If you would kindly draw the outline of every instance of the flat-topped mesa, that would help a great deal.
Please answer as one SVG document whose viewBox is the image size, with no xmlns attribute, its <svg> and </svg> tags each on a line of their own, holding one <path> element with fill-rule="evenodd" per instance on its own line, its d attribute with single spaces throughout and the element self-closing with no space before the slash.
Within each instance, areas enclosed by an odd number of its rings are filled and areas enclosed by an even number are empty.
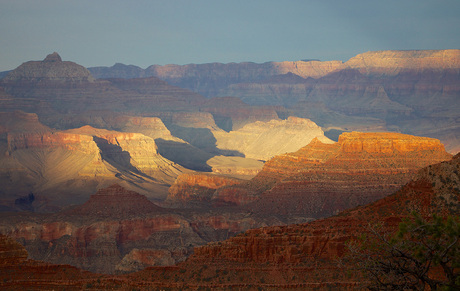
<svg viewBox="0 0 460 291">
<path fill-rule="evenodd" d="M 447 153 L 441 143 L 435 139 L 418 137 L 396 133 L 363 133 L 353 132 L 342 134 L 337 143 L 325 144 L 316 138 L 308 145 L 295 152 L 277 156 L 266 162 L 262 170 L 250 181 L 244 185 L 230 187 L 225 189 L 229 194 L 232 190 L 239 195 L 241 201 L 253 201 L 248 205 L 253 211 L 263 213 L 276 213 L 288 217 L 292 216 L 320 218 L 329 216 L 342 210 L 374 201 L 383 197 L 395 191 L 413 177 L 419 169 L 428 165 L 450 159 L 451 155 Z M 220 198 L 225 201 L 229 199 L 224 196 Z"/>
<path fill-rule="evenodd" d="M 66 61 L 62 61 L 61 57 L 55 52 L 49 55 L 42 61 L 32 61 L 26 62 L 21 65 L 8 74 L 2 81 L 8 83 L 17 81 L 34 82 L 51 81 L 74 82 L 80 83 L 83 82 L 93 82 L 94 79 L 89 71 L 84 67 L 73 62 Z"/>
<path fill-rule="evenodd" d="M 399 50 L 377 51 L 372 51 L 360 54 L 352 58 L 344 64 L 347 67 L 358 69 L 363 73 L 370 74 L 381 74 L 396 75 L 403 70 L 414 70 L 418 71 L 425 70 L 435 70 L 456 69 L 460 69 L 460 50 L 456 49 L 452 49 L 448 50 Z"/>
<path fill-rule="evenodd" d="M 380 173 L 413 172 L 420 168 L 430 164 L 450 159 L 451 155 L 445 151 L 443 144 L 437 139 L 394 133 L 383 132 L 373 133 L 350 132 L 341 134 L 337 143 L 331 144 L 325 144 L 318 139 L 314 139 L 311 143 L 295 152 L 278 156 L 268 161 L 261 172 L 256 176 L 256 180 L 271 177 L 278 179 L 301 172 L 323 171 L 346 171 L 350 174 L 354 171 L 376 172 Z"/>
<path fill-rule="evenodd" d="M 364 152 L 372 154 L 382 154 L 391 155 L 408 154 L 417 152 L 418 155 L 422 152 L 428 151 L 432 154 L 438 153 L 445 157 L 445 149 L 443 144 L 437 139 L 425 137 L 421 137 L 404 134 L 384 132 L 378 133 L 371 133 L 349 132 L 339 136 L 338 142 L 341 147 L 341 152 L 346 153 L 360 153 Z M 417 156 L 420 160 L 424 156 Z"/>
<path fill-rule="evenodd" d="M 92 195 L 87 202 L 66 212 L 69 214 L 76 215 L 83 215 L 103 217 L 108 217 L 112 218 L 117 217 L 138 216 L 143 214 L 154 213 L 165 213 L 166 210 L 149 201 L 145 196 L 133 191 L 128 190 L 117 184 L 115 184 L 105 188 L 99 189 L 96 194 Z"/>
</svg>

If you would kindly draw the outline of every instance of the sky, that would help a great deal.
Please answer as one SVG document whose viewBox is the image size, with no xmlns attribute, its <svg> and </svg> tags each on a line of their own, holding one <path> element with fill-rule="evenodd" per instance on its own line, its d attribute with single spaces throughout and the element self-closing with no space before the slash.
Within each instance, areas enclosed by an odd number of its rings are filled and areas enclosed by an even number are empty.
<svg viewBox="0 0 460 291">
<path fill-rule="evenodd" d="M 130 64 L 145 68 L 153 64 L 179 64 L 219 62 L 224 63 L 249 61 L 259 63 L 270 61 L 294 61 L 307 59 L 332 60 L 346 60 L 360 53 L 379 50 L 436 49 L 460 49 L 460 0 L 278 0 L 226 0 L 125 0 L 0 0 L 0 71 L 10 70 L 29 60 L 43 60 L 46 55 L 56 51 L 60 54 L 63 60 L 76 62 L 86 67 L 101 66 L 111 66 L 117 63 Z"/>
</svg>

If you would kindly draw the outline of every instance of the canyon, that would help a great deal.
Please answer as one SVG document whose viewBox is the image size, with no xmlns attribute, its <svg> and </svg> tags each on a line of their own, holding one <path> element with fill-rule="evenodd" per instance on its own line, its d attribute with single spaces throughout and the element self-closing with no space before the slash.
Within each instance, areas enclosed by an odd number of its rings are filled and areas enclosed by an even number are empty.
<svg viewBox="0 0 460 291">
<path fill-rule="evenodd" d="M 197 174 L 179 177 L 169 191 L 168 200 L 177 204 L 201 202 L 205 201 L 215 206 L 222 205 L 237 205 L 261 215 L 275 215 L 286 223 L 291 223 L 330 216 L 346 209 L 370 203 L 394 192 L 412 178 L 419 169 L 428 165 L 450 159 L 451 155 L 447 153 L 439 140 L 394 133 L 362 133 L 354 132 L 341 134 L 337 143 L 323 143 L 316 137 L 309 144 L 295 152 L 279 155 L 267 161 L 260 172 L 249 181 L 225 180 L 218 180 L 223 186 L 216 187 L 217 182 L 209 183 L 210 177 Z"/>
<path fill-rule="evenodd" d="M 85 273 L 76 268 L 64 265 L 51 265 L 27 259 L 27 253 L 23 247 L 15 241 L 5 236 L 0 236 L 0 249 L 1 287 L 20 286 L 52 286 L 57 284 L 76 288 L 93 287 L 104 289 L 117 287 L 134 288 L 169 288 L 173 289 L 196 288 L 216 288 L 225 289 L 238 288 L 251 289 L 262 288 L 270 290 L 289 289 L 326 289 L 330 288 L 351 289 L 363 289 L 369 281 L 344 259 L 347 250 L 346 243 L 362 234 L 370 231 L 370 226 L 381 222 L 386 232 L 395 232 L 400 221 L 415 211 L 426 217 L 436 212 L 439 216 L 458 215 L 460 208 L 460 156 L 456 155 L 451 160 L 431 165 L 420 170 L 409 183 L 393 194 L 368 205 L 358 207 L 342 212 L 337 215 L 307 223 L 284 226 L 275 226 L 249 230 L 225 241 L 211 243 L 195 249 L 194 254 L 185 261 L 173 267 L 152 267 L 135 273 L 119 276 L 110 276 Z"/>
<path fill-rule="evenodd" d="M 118 64 L 112 67 L 86 68 L 52 53 L 40 61 L 28 61 L 0 77 L 0 286 L 7 288 L 18 285 L 38 288 L 65 285 L 71 289 L 94 288 L 191 288 L 293 289 L 362 288 L 366 279 L 336 264 L 346 251 L 345 242 L 368 230 L 368 224 L 383 223 L 386 230 L 394 231 L 401 220 L 414 210 L 427 217 L 434 213 L 443 216 L 459 213 L 459 141 L 460 50 L 368 51 L 345 62 L 311 60 L 288 62 L 170 65 L 153 65 L 145 69 Z"/>
<path fill-rule="evenodd" d="M 249 213 L 227 210 L 216 212 L 203 210 L 185 211 L 157 206 L 142 195 L 115 184 L 105 188 L 101 188 L 84 203 L 52 214 L 43 215 L 31 213 L 3 214 L 0 224 L 0 233 L 20 241 L 25 247 L 31 258 L 50 263 L 70 265 L 87 270 L 100 273 L 121 273 L 137 271 L 150 266 L 172 265 L 183 260 L 191 254 L 194 247 L 216 240 L 222 240 L 249 229 L 277 223 L 274 219 L 258 217 Z"/>
<path fill-rule="evenodd" d="M 209 98 L 214 97 L 234 96 L 251 105 L 278 106 L 277 112 L 280 117 L 284 118 L 290 115 L 310 119 L 326 130 L 337 129 L 343 131 L 393 131 L 436 138 L 442 141 L 450 153 L 456 153 L 460 150 L 458 138 L 458 117 L 459 107 L 460 50 L 441 50 L 373 51 L 360 54 L 345 62 L 337 61 L 311 61 L 252 63 L 209 64 L 152 66 L 144 69 L 118 64 L 113 67 L 99 67 L 89 68 L 92 74 L 98 78 L 121 76 L 128 78 L 155 76 L 171 84 L 197 92 Z"/>
<path fill-rule="evenodd" d="M 175 179 L 165 200 L 158 200 L 156 205 L 145 196 L 116 184 L 100 189 L 83 204 L 64 209 L 50 214 L 36 214 L 32 212 L 4 213 L 0 222 L 0 233 L 20 241 L 33 259 L 58 264 L 67 264 L 98 273 L 132 272 L 149 266 L 170 265 L 183 261 L 193 253 L 197 254 L 195 247 L 234 236 L 243 231 L 264 226 L 283 225 L 308 221 L 333 215 L 343 210 L 375 201 L 390 194 L 406 183 L 421 167 L 451 158 L 439 140 L 391 133 L 353 133 L 343 133 L 337 142 L 324 144 L 317 137 L 308 145 L 295 152 L 277 156 L 266 162 L 262 169 L 254 178 L 247 180 L 214 173 L 182 173 Z M 111 144 L 116 136 L 118 146 L 129 150 L 127 141 L 137 138 L 132 134 L 122 134 L 85 127 L 67 132 L 83 134 L 89 132 Z M 102 151 L 101 155 L 110 162 L 110 152 Z M 113 159 L 118 161 L 124 156 L 118 152 Z M 133 154 L 133 162 L 138 158 Z"/>
</svg>

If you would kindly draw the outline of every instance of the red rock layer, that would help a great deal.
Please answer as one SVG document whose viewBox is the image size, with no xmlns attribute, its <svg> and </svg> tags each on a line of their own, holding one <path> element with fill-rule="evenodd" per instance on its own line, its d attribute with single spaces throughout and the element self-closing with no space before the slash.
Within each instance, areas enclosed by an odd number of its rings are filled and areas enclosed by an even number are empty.
<svg viewBox="0 0 460 291">
<path fill-rule="evenodd" d="M 257 200 L 247 205 L 254 211 L 262 213 L 277 213 L 284 216 L 297 216 L 318 218 L 331 215 L 339 211 L 359 205 L 363 205 L 381 198 L 395 191 L 410 179 L 417 170 L 427 165 L 449 159 L 451 156 L 446 152 L 439 140 L 392 133 L 354 133 L 343 133 L 336 144 L 324 144 L 315 140 L 305 147 L 294 153 L 278 156 L 266 162 L 261 172 L 248 183 L 224 190 L 228 192 L 234 191 L 241 194 L 247 193 L 249 201 L 254 201 L 253 197 L 258 196 Z M 232 195 L 227 198 L 221 197 L 224 201 L 242 204 L 237 201 L 231 201 Z"/>
<path fill-rule="evenodd" d="M 158 213 L 158 214 L 167 212 L 166 210 L 150 202 L 145 196 L 126 189 L 115 183 L 114 185 L 98 190 L 96 194 L 92 195 L 89 200 L 82 205 L 66 212 L 70 215 L 94 216 L 115 218 L 116 217 L 131 217 L 141 215 L 148 213 Z"/>
<path fill-rule="evenodd" d="M 212 266 L 237 266 L 243 269 L 248 269 L 271 265 L 281 269 L 298 270 L 308 266 L 312 269 L 302 271 L 303 275 L 308 278 L 318 273 L 322 274 L 317 282 L 327 282 L 331 284 L 339 279 L 351 283 L 360 278 L 358 274 L 341 277 L 345 270 L 338 265 L 336 260 L 344 255 L 346 248 L 345 243 L 351 239 L 361 234 L 369 231 L 369 224 L 383 222 L 386 231 L 396 231 L 401 219 L 408 216 L 415 210 L 425 217 L 435 213 L 442 216 L 449 214 L 458 215 L 460 211 L 460 156 L 457 155 L 453 160 L 426 167 L 418 173 L 416 179 L 409 183 L 396 193 L 367 206 L 359 207 L 329 218 L 305 224 L 257 229 L 248 231 L 224 242 L 214 243 L 195 249 L 195 253 L 182 268 L 191 268 L 195 265 L 199 265 L 206 261 Z M 284 279 L 283 283 L 300 283 L 298 278 Z"/>
<path fill-rule="evenodd" d="M 278 223 L 280 221 L 256 218 L 246 212 L 232 211 L 228 212 L 224 211 L 213 212 L 208 209 L 201 211 L 170 210 L 155 205 L 144 196 L 115 185 L 97 191 L 86 203 L 55 214 L 41 215 L 35 214 L 19 215 L 6 214 L 0 220 L 0 233 L 21 241 L 25 246 L 32 258 L 58 264 L 68 264 L 92 271 L 108 273 L 135 271 L 150 266 L 172 264 L 185 259 L 191 252 L 194 246 L 202 245 L 210 241 L 226 239 L 248 229 Z"/>
<path fill-rule="evenodd" d="M 167 198 L 167 202 L 172 203 L 186 204 L 192 202 L 210 202 L 215 191 L 217 189 L 224 187 L 242 183 L 244 180 L 212 174 L 198 173 L 192 173 L 188 174 L 184 174 L 180 175 L 169 189 L 169 193 Z"/>
<path fill-rule="evenodd" d="M 397 224 L 415 209 L 425 217 L 435 213 L 442 216 L 449 214 L 458 215 L 460 211 L 460 155 L 449 161 L 433 165 L 419 171 L 415 179 L 396 193 L 367 206 L 363 206 L 344 212 L 339 215 L 305 224 L 286 226 L 276 226 L 251 230 L 225 241 L 213 243 L 195 249 L 195 254 L 186 261 L 174 267 L 154 267 L 129 275 L 114 277 L 101 277 L 96 281 L 91 274 L 87 274 L 83 284 L 76 273 L 61 272 L 67 267 L 59 266 L 48 266 L 46 275 L 25 265 L 21 268 L 13 266 L 2 268 L 0 286 L 31 286 L 47 286 L 58 283 L 71 285 L 112 288 L 123 286 L 127 288 L 149 288 L 196 289 L 203 288 L 226 289 L 237 288 L 250 290 L 260 288 L 267 290 L 294 289 L 300 290 L 311 289 L 332 289 L 349 290 L 364 289 L 367 282 L 358 272 L 350 272 L 348 262 L 339 260 L 346 250 L 345 242 L 370 230 L 367 225 L 381 222 L 387 231 L 396 231 Z M 60 273 L 59 279 L 52 274 Z M 47 278 L 45 281 L 36 278 Z M 71 276 L 73 280 L 66 280 Z"/>
</svg>

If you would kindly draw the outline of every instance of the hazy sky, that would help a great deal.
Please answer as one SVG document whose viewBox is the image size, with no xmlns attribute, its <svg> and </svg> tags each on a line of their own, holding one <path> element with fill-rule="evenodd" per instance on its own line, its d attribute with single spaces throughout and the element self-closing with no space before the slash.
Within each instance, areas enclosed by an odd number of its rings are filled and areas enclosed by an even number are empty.
<svg viewBox="0 0 460 291">
<path fill-rule="evenodd" d="M 55 51 L 65 60 L 73 61 L 85 66 L 110 66 L 118 62 L 137 65 L 144 68 L 153 64 L 174 64 L 251 61 L 256 62 L 312 59 L 345 61 L 356 54 L 372 50 L 403 49 L 443 49 L 460 48 L 460 0 L 310 0 L 263 0 L 208 0 L 166 0 L 162 1 L 78 0 L 0 0 L 0 71 L 13 69 L 25 61 L 43 59 L 46 55 Z"/>
</svg>

